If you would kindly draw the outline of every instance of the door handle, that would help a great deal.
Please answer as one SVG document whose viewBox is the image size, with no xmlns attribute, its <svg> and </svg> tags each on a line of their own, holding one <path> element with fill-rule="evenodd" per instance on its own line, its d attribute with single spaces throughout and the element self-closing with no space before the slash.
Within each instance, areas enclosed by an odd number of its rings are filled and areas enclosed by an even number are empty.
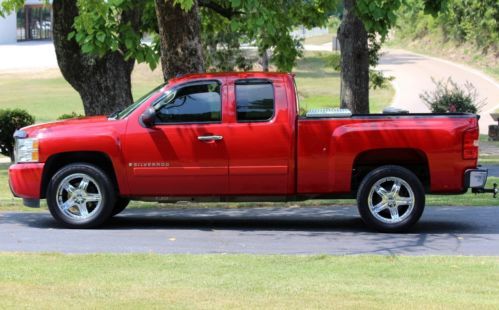
<svg viewBox="0 0 499 310">
<path fill-rule="evenodd" d="M 217 135 L 208 135 L 204 136 L 198 136 L 198 140 L 201 141 L 219 141 L 223 139 L 223 136 Z"/>
</svg>

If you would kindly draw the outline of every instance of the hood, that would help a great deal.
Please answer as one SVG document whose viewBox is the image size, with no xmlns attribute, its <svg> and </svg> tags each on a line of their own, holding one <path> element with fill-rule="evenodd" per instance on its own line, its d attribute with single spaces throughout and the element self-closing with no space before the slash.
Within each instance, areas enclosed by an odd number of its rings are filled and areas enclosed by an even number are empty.
<svg viewBox="0 0 499 310">
<path fill-rule="evenodd" d="M 75 127 L 79 127 L 82 131 L 88 126 L 94 126 L 100 124 L 106 124 L 115 121 L 114 119 L 109 119 L 105 116 L 92 116 L 90 117 L 86 117 L 70 119 L 51 122 L 32 125 L 27 127 L 20 129 L 24 131 L 31 137 L 47 132 L 51 132 L 53 130 L 63 130 Z"/>
</svg>

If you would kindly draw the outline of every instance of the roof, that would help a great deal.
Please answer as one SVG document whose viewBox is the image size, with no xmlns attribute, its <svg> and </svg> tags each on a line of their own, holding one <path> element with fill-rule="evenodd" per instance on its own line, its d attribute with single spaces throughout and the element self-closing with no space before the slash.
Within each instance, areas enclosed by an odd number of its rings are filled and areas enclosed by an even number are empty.
<svg viewBox="0 0 499 310">
<path fill-rule="evenodd" d="M 180 82 L 193 80 L 196 79 L 204 79 L 225 77 L 246 78 L 255 78 L 276 77 L 280 77 L 284 76 L 293 75 L 291 73 L 279 72 L 215 72 L 211 73 L 196 73 L 183 75 L 179 77 L 170 79 L 170 82 L 175 84 Z"/>
</svg>

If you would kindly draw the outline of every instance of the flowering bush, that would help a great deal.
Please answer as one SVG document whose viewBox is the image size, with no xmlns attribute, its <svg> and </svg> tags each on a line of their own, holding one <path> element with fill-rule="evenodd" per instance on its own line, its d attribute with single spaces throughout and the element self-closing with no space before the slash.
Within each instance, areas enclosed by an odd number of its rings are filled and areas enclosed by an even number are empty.
<svg viewBox="0 0 499 310">
<path fill-rule="evenodd" d="M 480 100 L 478 98 L 478 91 L 471 83 L 466 82 L 463 89 L 449 77 L 447 80 L 433 81 L 436 87 L 435 91 L 426 91 L 419 96 L 426 104 L 433 113 L 445 113 L 462 112 L 477 113 L 485 106 L 486 102 L 484 99 Z"/>
</svg>

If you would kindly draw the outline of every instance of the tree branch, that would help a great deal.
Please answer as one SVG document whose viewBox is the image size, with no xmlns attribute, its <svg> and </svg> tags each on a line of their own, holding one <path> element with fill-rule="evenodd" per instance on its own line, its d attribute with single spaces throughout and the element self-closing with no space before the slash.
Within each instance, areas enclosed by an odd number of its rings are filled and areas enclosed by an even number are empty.
<svg viewBox="0 0 499 310">
<path fill-rule="evenodd" d="M 235 16 L 240 15 L 243 13 L 240 11 L 238 11 L 231 8 L 227 8 L 211 0 L 198 0 L 198 4 L 200 7 L 204 7 L 212 10 L 222 16 L 228 19 L 232 19 Z"/>
</svg>

